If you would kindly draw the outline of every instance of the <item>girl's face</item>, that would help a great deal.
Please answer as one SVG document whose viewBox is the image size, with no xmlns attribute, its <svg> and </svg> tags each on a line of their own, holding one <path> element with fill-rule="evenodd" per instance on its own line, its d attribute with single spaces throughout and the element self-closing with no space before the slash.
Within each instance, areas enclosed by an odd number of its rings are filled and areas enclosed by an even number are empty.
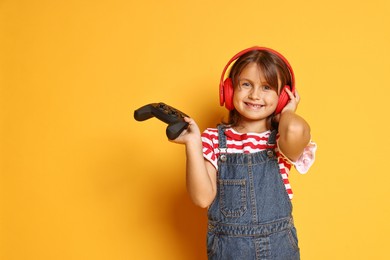
<svg viewBox="0 0 390 260">
<path fill-rule="evenodd" d="M 265 124 L 267 119 L 271 115 L 272 115 L 276 108 L 278 103 L 278 95 L 277 91 L 269 85 L 266 81 L 263 73 L 256 63 L 249 63 L 242 71 L 239 76 L 238 83 L 234 88 L 233 101 L 234 107 L 241 116 L 241 120 L 250 121 L 259 121 L 263 120 Z M 278 80 L 279 86 L 281 82 Z"/>
</svg>

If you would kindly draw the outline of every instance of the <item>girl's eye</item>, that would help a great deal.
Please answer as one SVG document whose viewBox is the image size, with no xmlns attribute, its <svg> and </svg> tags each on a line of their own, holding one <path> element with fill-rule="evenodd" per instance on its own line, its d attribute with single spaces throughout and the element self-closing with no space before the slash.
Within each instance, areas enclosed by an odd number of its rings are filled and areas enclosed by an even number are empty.
<svg viewBox="0 0 390 260">
<path fill-rule="evenodd" d="M 272 88 L 270 86 L 266 85 L 262 87 L 264 88 L 262 89 L 267 90 L 271 90 Z"/>
<path fill-rule="evenodd" d="M 245 89 L 251 88 L 251 84 L 248 82 L 241 82 L 240 85 L 242 88 L 247 88 Z"/>
</svg>

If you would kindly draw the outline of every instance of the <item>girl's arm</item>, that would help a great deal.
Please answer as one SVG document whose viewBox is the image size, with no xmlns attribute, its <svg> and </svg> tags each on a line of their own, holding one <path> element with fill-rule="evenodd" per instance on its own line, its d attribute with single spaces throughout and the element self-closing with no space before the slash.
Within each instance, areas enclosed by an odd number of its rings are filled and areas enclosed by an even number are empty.
<svg viewBox="0 0 390 260">
<path fill-rule="evenodd" d="M 198 127 L 194 120 L 189 118 L 184 119 L 189 123 L 189 127 L 177 138 L 172 142 L 185 144 L 186 154 L 186 180 L 187 190 L 193 203 L 203 208 L 209 207 L 216 195 L 216 170 L 211 163 L 204 159 L 202 143 L 200 132 Z"/>
<path fill-rule="evenodd" d="M 278 142 L 279 148 L 284 155 L 288 157 L 292 162 L 296 161 L 300 157 L 304 150 L 304 149 L 310 141 L 311 136 L 310 133 L 310 127 L 306 121 L 301 117 L 295 113 L 300 98 L 296 90 L 295 96 L 291 91 L 287 90 L 290 97 L 290 101 L 282 111 L 280 115 L 279 122 L 279 133 L 280 137 Z"/>
</svg>

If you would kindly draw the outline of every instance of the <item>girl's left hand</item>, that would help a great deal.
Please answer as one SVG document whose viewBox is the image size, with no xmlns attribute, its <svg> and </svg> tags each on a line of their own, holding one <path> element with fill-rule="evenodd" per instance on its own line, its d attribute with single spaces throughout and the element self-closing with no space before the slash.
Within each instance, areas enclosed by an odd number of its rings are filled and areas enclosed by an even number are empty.
<svg viewBox="0 0 390 260">
<path fill-rule="evenodd" d="M 274 120 L 277 122 L 279 122 L 281 114 L 285 112 L 290 111 L 295 112 L 297 109 L 298 105 L 300 101 L 300 97 L 298 92 L 296 88 L 294 91 L 294 93 L 287 88 L 285 90 L 287 93 L 289 97 L 289 101 L 288 102 L 281 112 L 280 114 L 275 115 Z"/>
<path fill-rule="evenodd" d="M 286 87 L 286 91 L 289 96 L 289 100 L 285 107 L 283 109 L 281 113 L 282 113 L 289 110 L 295 112 L 297 109 L 298 105 L 300 101 L 300 97 L 298 92 L 295 88 L 294 93 L 292 92 L 287 88 Z"/>
</svg>

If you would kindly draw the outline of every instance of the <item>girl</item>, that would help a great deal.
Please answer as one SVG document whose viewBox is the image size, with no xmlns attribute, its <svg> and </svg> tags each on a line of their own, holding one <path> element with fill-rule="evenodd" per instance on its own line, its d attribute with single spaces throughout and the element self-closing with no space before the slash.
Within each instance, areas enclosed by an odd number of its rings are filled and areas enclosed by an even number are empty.
<svg viewBox="0 0 390 260">
<path fill-rule="evenodd" d="M 293 259 L 300 259 L 297 236 L 293 221 L 291 200 L 292 192 L 288 180 L 288 173 L 293 164 L 300 173 L 305 173 L 313 163 L 316 146 L 311 140 L 310 127 L 304 119 L 295 113 L 300 99 L 298 92 L 294 88 L 294 75 L 291 67 L 285 58 L 276 51 L 261 47 L 253 47 L 240 52 L 229 61 L 222 74 L 220 86 L 220 101 L 230 110 L 228 121 L 223 123 L 216 128 L 208 128 L 202 134 L 194 120 L 190 118 L 184 118 L 190 125 L 174 142 L 185 144 L 187 161 L 186 177 L 188 193 L 195 204 L 208 209 L 208 223 L 207 249 L 209 259 L 278 259 L 282 260 Z M 225 72 L 233 61 L 235 62 L 230 71 L 228 78 L 224 80 Z"/>
</svg>

